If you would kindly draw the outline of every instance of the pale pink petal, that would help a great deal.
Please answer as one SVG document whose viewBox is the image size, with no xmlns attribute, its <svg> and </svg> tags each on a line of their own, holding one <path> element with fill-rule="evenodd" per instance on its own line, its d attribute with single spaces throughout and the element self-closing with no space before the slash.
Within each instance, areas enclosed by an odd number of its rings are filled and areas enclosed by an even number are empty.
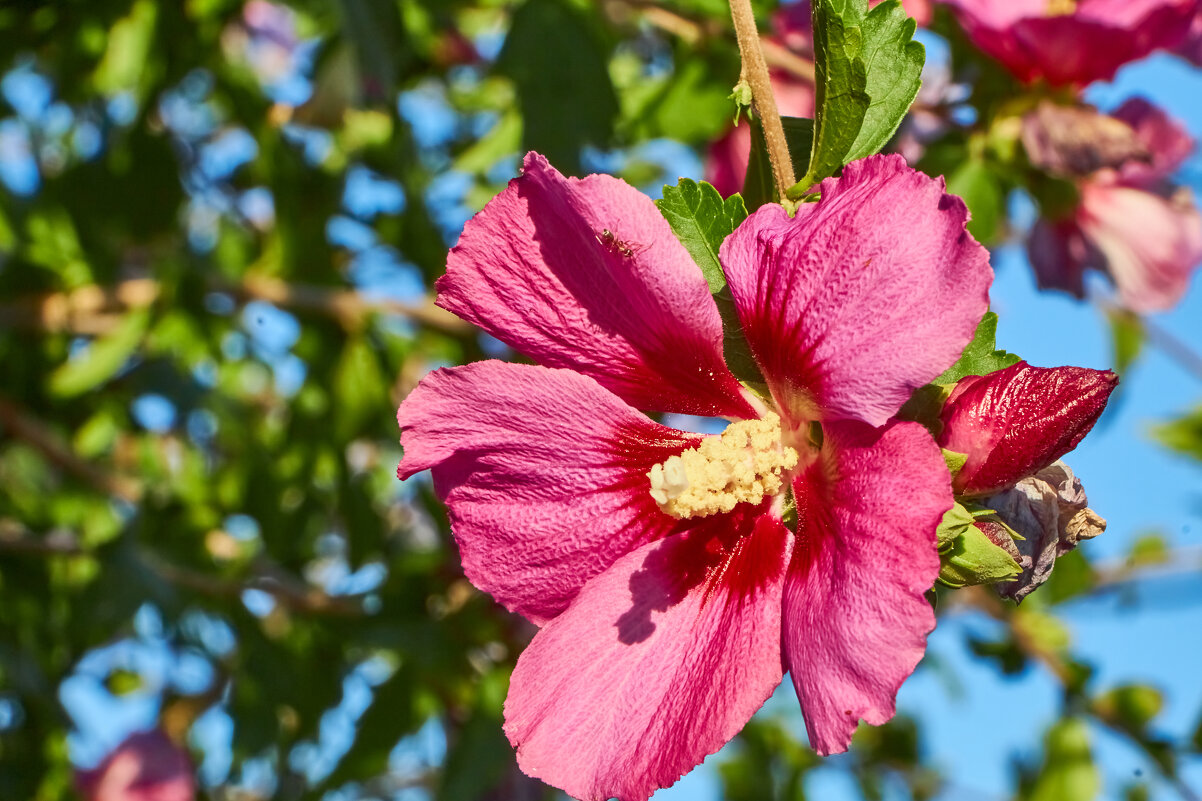
<svg viewBox="0 0 1202 801">
<path fill-rule="evenodd" d="M 798 513 L 797 545 L 786 579 L 783 626 L 786 663 L 801 702 L 811 745 L 822 756 L 846 750 L 859 719 L 878 726 L 894 716 L 896 691 L 924 654 L 926 636 L 935 626 L 935 615 L 923 595 L 933 585 L 939 569 L 935 532 L 942 515 L 953 505 L 949 476 L 939 450 L 924 428 L 915 423 L 897 423 L 879 430 L 855 423 L 824 424 L 824 455 L 794 482 Z"/>
<path fill-rule="evenodd" d="M 161 731 L 154 730 L 130 735 L 95 769 L 77 773 L 76 783 L 86 801 L 193 801 L 196 796 L 196 785 L 193 766 L 187 754 Z"/>
<path fill-rule="evenodd" d="M 637 550 L 588 583 L 567 611 L 542 628 L 517 662 L 505 707 L 505 731 L 516 748 L 520 768 L 583 801 L 644 801 L 657 789 L 668 786 L 736 735 L 781 681 L 781 588 L 792 536 L 777 518 L 750 509 L 700 521 L 692 530 Z"/>
<path fill-rule="evenodd" d="M 539 624 L 562 612 L 584 584 L 630 550 L 670 534 L 680 522 L 662 512 L 651 497 L 647 473 L 653 465 L 698 444 L 702 437 L 665 427 L 636 412 L 591 379 L 568 370 L 487 361 L 436 371 L 426 377 L 397 410 L 405 455 L 397 472 L 403 479 L 430 468 L 437 493 L 444 498 L 467 578 L 508 608 Z"/>
<path fill-rule="evenodd" d="M 616 178 L 597 174 L 581 180 L 562 177 L 542 156 L 531 153 L 525 159 L 524 172 L 470 221 L 448 259 L 447 272 L 437 283 L 439 304 L 547 366 L 572 368 L 592 377 L 636 408 L 718 416 L 748 416 L 752 414 L 724 360 L 721 320 L 702 273 L 649 198 Z"/>
<path fill-rule="evenodd" d="M 1013 486 L 1016 482 L 1043 469 L 1076 447 L 1098 420 L 1119 380 L 1113 372 L 1074 367 L 1039 368 L 1020 362 L 985 376 L 969 376 L 958 382 L 944 406 L 939 444 L 945 449 L 966 455 L 967 459 L 953 482 L 957 494 L 986 495 Z"/>
<path fill-rule="evenodd" d="M 792 220 L 779 205 L 765 205 L 746 220 L 723 244 L 720 255 L 749 344 L 781 408 L 794 419 L 856 419 L 880 426 L 893 416 L 917 388 L 935 378 L 957 359 L 987 308 L 992 274 L 988 254 L 965 230 L 968 213 L 961 199 L 945 194 L 944 183 L 909 168 L 899 155 L 870 157 L 846 166 L 842 178 L 823 181 L 821 202 L 803 205 Z"/>
<path fill-rule="evenodd" d="M 1048 0 L 950 0 L 962 25 L 977 47 L 998 61 L 1018 79 L 1025 82 L 1044 80 L 1054 85 L 1084 85 L 1094 81 L 1110 79 L 1122 64 L 1142 58 L 1157 49 L 1177 46 L 1181 42 L 1196 7 L 1196 0 L 1079 0 L 1074 13 L 1048 16 Z"/>
<path fill-rule="evenodd" d="M 1202 261 L 1202 215 L 1185 189 L 1170 199 L 1139 189 L 1089 182 L 1082 187 L 1082 198 L 1077 218 L 1082 233 L 1102 255 L 1124 306 L 1136 312 L 1143 313 L 1163 311 L 1173 307 L 1185 294 L 1194 270 Z"/>
</svg>

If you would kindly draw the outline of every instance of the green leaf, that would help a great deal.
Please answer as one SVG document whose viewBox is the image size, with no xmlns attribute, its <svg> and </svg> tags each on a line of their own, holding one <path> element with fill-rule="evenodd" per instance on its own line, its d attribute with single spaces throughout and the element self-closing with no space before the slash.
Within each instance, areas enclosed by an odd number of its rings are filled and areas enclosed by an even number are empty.
<svg viewBox="0 0 1202 801">
<path fill-rule="evenodd" d="M 749 211 L 754 211 L 765 203 L 777 201 L 778 197 L 761 125 L 755 120 L 751 121 L 752 145 L 742 195 Z M 807 118 L 782 117 L 782 124 L 795 172 L 805 170 L 809 162 L 814 133 L 814 121 Z"/>
<path fill-rule="evenodd" d="M 1139 316 L 1127 310 L 1118 308 L 1107 308 L 1106 313 L 1111 325 L 1114 371 L 1121 374 L 1128 370 L 1138 357 L 1145 341 L 1145 334 L 1142 322 Z"/>
<path fill-rule="evenodd" d="M 972 527 L 974 520 L 973 515 L 961 504 L 957 502 L 944 515 L 937 529 L 937 541 L 941 551 L 948 547 L 958 538 L 962 536 L 967 528 Z"/>
<path fill-rule="evenodd" d="M 661 213 L 669 223 L 677 237 L 693 257 L 706 279 L 712 294 L 716 294 L 727 285 L 719 260 L 719 250 L 722 243 L 748 216 L 742 197 L 736 194 L 724 200 L 715 188 L 707 182 L 696 182 L 682 177 L 675 187 L 665 185 L 662 199 L 655 201 Z"/>
<path fill-rule="evenodd" d="M 813 4 L 813 20 L 815 63 L 815 133 L 809 165 L 803 177 L 795 186 L 798 198 L 812 185 L 838 171 L 847 161 L 847 156 L 857 140 L 871 101 L 868 91 L 867 65 L 862 57 L 864 46 L 863 27 L 867 0 L 816 0 Z"/>
<path fill-rule="evenodd" d="M 1005 219 L 1005 191 L 997 174 L 982 159 L 970 158 L 961 163 L 947 178 L 947 191 L 962 198 L 970 210 L 971 218 L 968 223 L 968 230 L 978 241 L 988 244 L 996 238 L 1000 223 Z"/>
<path fill-rule="evenodd" d="M 866 70 L 866 89 L 870 101 L 857 136 L 843 163 L 878 153 L 885 146 L 896 131 L 921 87 L 921 75 L 925 60 L 925 47 L 912 39 L 918 25 L 905 13 L 900 0 L 887 0 L 873 8 L 868 14 L 863 26 L 863 58 Z"/>
<path fill-rule="evenodd" d="M 540 152 L 561 170 L 571 173 L 580 172 L 580 149 L 585 144 L 606 145 L 611 135 L 619 104 L 608 70 L 608 51 L 597 34 L 598 27 L 588 15 L 562 0 L 528 0 L 515 13 L 496 67 L 516 84 L 523 121 L 522 147 Z"/>
<path fill-rule="evenodd" d="M 1160 425 L 1153 428 L 1152 433 L 1153 437 L 1166 447 L 1202 462 L 1202 405 L 1185 416 L 1169 423 Z"/>
<path fill-rule="evenodd" d="M 133 91 L 137 89 L 147 63 L 156 28 L 157 6 L 152 0 L 138 0 L 132 7 L 129 14 L 116 22 L 110 30 L 104 55 L 94 74 L 94 82 L 97 89 L 108 96 L 124 91 Z"/>
<path fill-rule="evenodd" d="M 371 422 L 387 405 L 387 380 L 380 366 L 378 357 L 367 339 L 360 335 L 348 340 L 337 365 L 334 377 L 334 395 L 337 409 L 336 428 L 341 438 L 349 438 Z"/>
<path fill-rule="evenodd" d="M 748 215 L 742 199 L 738 194 L 724 200 L 714 187 L 705 182 L 698 183 L 688 179 L 681 179 L 676 186 L 665 186 L 663 198 L 655 202 L 677 237 L 689 252 L 705 277 L 722 317 L 724 334 L 724 353 L 727 363 L 736 376 L 745 381 L 760 383 L 764 382 L 744 337 L 719 259 L 719 251 L 722 243 Z"/>
<path fill-rule="evenodd" d="M 972 341 L 968 344 L 957 362 L 934 381 L 935 384 L 951 385 L 968 375 L 986 375 L 1014 364 L 1021 360 L 1017 356 L 995 348 L 997 316 L 994 312 L 987 312 L 979 325 Z"/>
<path fill-rule="evenodd" d="M 1096 697 L 1092 703 L 1094 712 L 1105 719 L 1116 721 L 1129 730 L 1136 731 L 1143 730 L 1162 710 L 1164 706 L 1163 694 L 1152 686 L 1140 684 L 1129 684 L 1116 687 Z"/>
<path fill-rule="evenodd" d="M 1100 773 L 1092 757 L 1088 727 L 1081 719 L 1069 718 L 1056 723 L 1049 731 L 1045 740 L 1045 764 L 1029 796 L 1029 801 L 1094 801 L 1101 789 Z"/>
<path fill-rule="evenodd" d="M 1131 544 L 1128 555 L 1128 564 L 1132 567 L 1141 567 L 1165 564 L 1171 560 L 1171 551 L 1168 543 L 1162 534 L 1153 532 L 1142 534 Z"/>
<path fill-rule="evenodd" d="M 141 343 L 149 322 L 149 312 L 143 309 L 129 313 L 113 331 L 94 341 L 83 351 L 52 372 L 49 377 L 49 391 L 56 396 L 65 398 L 77 396 L 100 385 L 111 378 L 122 369 Z"/>
<path fill-rule="evenodd" d="M 889 0 L 868 11 L 866 0 L 815 0 L 813 7 L 816 108 L 815 134 L 809 165 L 801 180 L 786 193 L 793 200 L 801 199 L 813 184 L 837 173 L 847 163 L 879 152 L 894 134 L 920 89 L 925 47 L 912 40 L 917 24 L 907 16 L 898 0 Z"/>
</svg>

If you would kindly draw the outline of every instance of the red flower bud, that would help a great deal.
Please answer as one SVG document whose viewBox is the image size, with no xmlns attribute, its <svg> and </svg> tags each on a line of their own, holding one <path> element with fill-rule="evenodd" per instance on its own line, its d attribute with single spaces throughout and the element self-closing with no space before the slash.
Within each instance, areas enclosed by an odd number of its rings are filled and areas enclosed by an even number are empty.
<svg viewBox="0 0 1202 801">
<path fill-rule="evenodd" d="M 942 411 L 943 430 L 938 438 L 942 448 L 967 455 L 966 461 L 952 485 L 958 495 L 985 495 L 1003 490 L 1054 462 L 1076 446 L 1098 419 L 1119 379 L 1113 372 L 1074 367 L 1040 368 L 1021 362 L 985 376 L 967 376 L 956 385 Z"/>
</svg>

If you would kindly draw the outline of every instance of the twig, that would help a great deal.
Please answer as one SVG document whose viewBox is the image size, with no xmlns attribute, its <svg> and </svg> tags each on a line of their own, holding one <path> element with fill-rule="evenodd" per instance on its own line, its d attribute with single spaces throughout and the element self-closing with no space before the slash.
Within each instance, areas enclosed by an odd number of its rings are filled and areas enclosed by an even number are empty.
<svg viewBox="0 0 1202 801">
<path fill-rule="evenodd" d="M 730 0 L 730 7 L 742 60 L 744 76 L 751 88 L 753 104 L 762 124 L 767 149 L 771 163 L 778 195 L 782 203 L 787 203 L 786 192 L 796 181 L 787 141 L 775 100 L 767 65 L 761 45 L 750 0 Z"/>
<path fill-rule="evenodd" d="M 40 452 L 47 460 L 102 492 L 136 505 L 143 497 L 143 485 L 135 479 L 113 474 L 81 458 L 47 425 L 6 398 L 0 397 L 0 426 L 12 436 L 25 442 Z"/>
<path fill-rule="evenodd" d="M 334 318 L 348 329 L 358 328 L 371 314 L 397 314 L 431 328 L 455 334 L 471 331 L 468 324 L 434 305 L 429 298 L 417 303 L 369 299 L 358 291 L 289 283 L 278 279 L 250 276 L 239 282 L 209 280 L 210 290 L 228 293 L 239 301 L 262 300 L 290 309 Z M 0 305 L 0 325 L 91 335 L 103 334 L 118 324 L 124 311 L 153 305 L 162 295 L 162 285 L 154 278 L 137 278 L 123 281 L 110 287 L 91 285 L 71 291 L 31 296 Z"/>
<path fill-rule="evenodd" d="M 140 559 L 145 565 L 170 583 L 210 597 L 223 598 L 238 598 L 247 590 L 257 590 L 268 593 L 283 606 L 292 611 L 309 614 L 354 617 L 364 615 L 364 610 L 357 596 L 335 596 L 299 581 L 281 569 L 267 562 L 260 562 L 252 569 L 253 575 L 245 580 L 227 580 L 167 562 L 155 554 L 144 553 Z"/>
<path fill-rule="evenodd" d="M 631 13 L 638 13 L 648 24 L 674 36 L 691 45 L 696 45 L 706 40 L 726 35 L 728 31 L 713 19 L 697 19 L 664 7 L 650 0 L 606 0 L 604 6 L 614 21 L 623 22 Z M 766 62 L 771 67 L 788 74 L 794 79 L 813 85 L 815 77 L 815 70 L 813 61 L 793 52 L 780 43 L 768 37 L 761 37 L 761 44 Z"/>
</svg>

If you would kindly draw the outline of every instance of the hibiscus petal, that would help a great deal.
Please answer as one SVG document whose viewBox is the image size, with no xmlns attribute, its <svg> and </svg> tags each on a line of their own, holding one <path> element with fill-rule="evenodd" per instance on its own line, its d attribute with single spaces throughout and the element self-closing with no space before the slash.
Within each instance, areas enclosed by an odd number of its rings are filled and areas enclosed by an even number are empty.
<svg viewBox="0 0 1202 801">
<path fill-rule="evenodd" d="M 935 529 L 953 502 L 947 471 L 937 446 L 918 423 L 896 423 L 880 430 L 853 423 L 824 424 L 824 455 L 794 482 L 798 513 L 797 545 L 786 579 L 783 626 L 785 659 L 804 712 L 811 745 L 822 755 L 845 751 L 860 718 L 877 726 L 894 716 L 896 692 L 923 656 L 926 636 L 935 626 L 935 615 L 923 595 L 933 584 L 939 571 Z"/>
<path fill-rule="evenodd" d="M 1082 186 L 1082 199 L 1077 218 L 1082 232 L 1105 258 L 1105 262 L 1124 306 L 1138 313 L 1165 311 L 1176 305 L 1187 291 L 1193 271 L 1202 261 L 1202 216 L 1186 189 L 1176 196 L 1168 198 L 1143 190 L 1090 182 Z"/>
<path fill-rule="evenodd" d="M 446 275 L 437 281 L 438 304 L 547 366 L 572 368 L 592 377 L 636 408 L 715 416 L 753 416 L 723 358 L 721 318 L 701 272 L 649 198 L 618 179 L 598 174 L 581 180 L 565 178 L 542 157 L 531 152 L 524 161 L 524 172 L 470 221 L 448 259 Z"/>
<path fill-rule="evenodd" d="M 794 419 L 858 419 L 879 427 L 895 414 L 916 389 L 936 377 L 958 358 L 988 306 L 987 292 L 992 279 L 987 252 L 964 230 L 968 212 L 962 200 L 944 193 L 944 183 L 908 168 L 901 156 L 874 156 L 846 166 L 842 178 L 823 181 L 821 202 L 803 205 L 792 220 L 779 205 L 767 204 L 746 220 L 723 244 L 720 255 L 749 344 L 780 406 Z"/>
<path fill-rule="evenodd" d="M 941 418 L 944 427 L 938 439 L 942 447 L 968 456 L 953 484 L 958 494 L 981 495 L 999 491 L 1051 464 L 1074 448 L 1098 420 L 1119 380 L 1113 372 L 1076 367 L 1039 368 L 1020 362 L 985 376 L 969 376 L 959 382 L 944 405 Z"/>
<path fill-rule="evenodd" d="M 1124 185 L 1151 188 L 1169 177 L 1189 159 L 1194 150 L 1195 142 L 1183 124 L 1170 116 L 1163 110 L 1143 98 L 1133 98 L 1128 100 L 1114 112 L 1112 116 L 1130 125 L 1152 158 L 1148 163 L 1133 160 L 1124 166 L 1119 175 Z"/>
<path fill-rule="evenodd" d="M 1043 79 L 1054 85 L 1082 85 L 1111 78 L 1119 66 L 1147 55 L 1157 48 L 1174 46 L 1182 41 L 1196 6 L 1195 0 L 1096 0 L 1079 3 L 1074 13 L 1047 16 L 1047 0 L 949 0 L 968 36 L 978 48 L 998 61 L 1018 79 L 1027 83 Z"/>
<path fill-rule="evenodd" d="M 750 509 L 702 521 L 689 531 L 635 551 L 586 585 L 570 608 L 540 631 L 518 661 L 505 706 L 505 731 L 516 748 L 520 768 L 579 799 L 640 801 L 673 782 L 731 739 L 766 700 L 781 680 L 780 637 L 781 587 L 792 536 L 777 518 Z"/>
<path fill-rule="evenodd" d="M 591 379 L 568 370 L 487 361 L 433 372 L 405 399 L 398 412 L 404 456 L 397 473 L 402 479 L 431 468 L 436 490 L 444 499 L 467 577 L 509 609 L 539 624 L 562 612 L 586 582 L 633 548 L 668 535 L 680 522 L 661 512 L 651 497 L 647 472 L 655 464 L 698 444 L 701 437 L 662 426 L 630 408 Z"/>
</svg>

